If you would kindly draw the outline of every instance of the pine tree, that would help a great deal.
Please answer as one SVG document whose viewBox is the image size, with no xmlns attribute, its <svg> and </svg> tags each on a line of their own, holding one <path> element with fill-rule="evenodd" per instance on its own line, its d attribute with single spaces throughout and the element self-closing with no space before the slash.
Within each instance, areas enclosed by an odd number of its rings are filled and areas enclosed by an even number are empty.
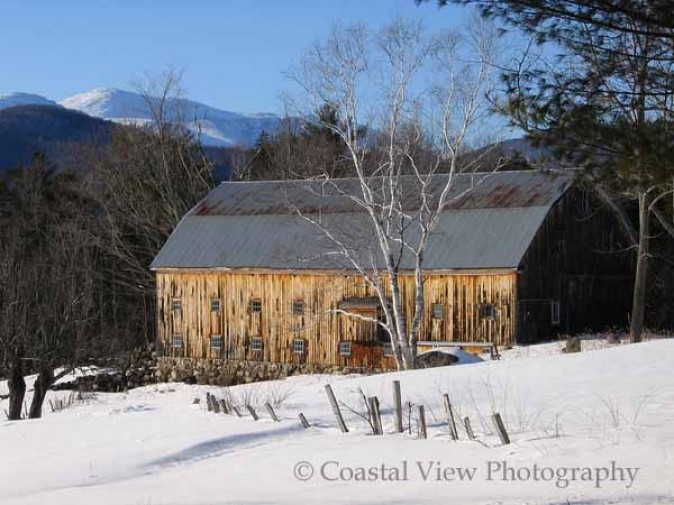
<svg viewBox="0 0 674 505">
<path fill-rule="evenodd" d="M 536 44 L 553 43 L 553 50 L 558 53 L 554 62 L 523 56 L 516 69 L 504 72 L 503 78 L 508 98 L 500 109 L 534 141 L 552 148 L 561 158 L 585 168 L 595 182 L 598 192 L 618 216 L 633 247 L 637 250 L 635 282 L 630 327 L 630 340 L 640 341 L 645 330 L 645 307 L 651 216 L 655 216 L 663 228 L 674 237 L 674 227 L 662 207 L 665 197 L 672 194 L 674 147 L 674 13 L 670 1 L 657 0 L 592 1 L 514 0 L 440 0 L 441 5 L 449 3 L 475 5 L 486 15 L 497 17 L 533 36 Z M 633 223 L 621 207 L 619 199 L 627 196 L 638 203 L 639 214 L 638 223 Z"/>
</svg>

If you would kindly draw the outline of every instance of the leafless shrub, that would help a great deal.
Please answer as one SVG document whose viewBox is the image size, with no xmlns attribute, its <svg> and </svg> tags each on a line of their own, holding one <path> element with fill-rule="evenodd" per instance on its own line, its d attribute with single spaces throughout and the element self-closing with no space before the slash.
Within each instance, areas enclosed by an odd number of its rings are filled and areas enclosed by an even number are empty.
<svg viewBox="0 0 674 505">
<path fill-rule="evenodd" d="M 339 403 L 343 408 L 367 422 L 373 434 L 375 434 L 375 427 L 372 414 L 366 394 L 363 388 L 358 388 L 356 393 L 355 391 L 356 401 L 344 402 L 339 400 Z"/>
</svg>

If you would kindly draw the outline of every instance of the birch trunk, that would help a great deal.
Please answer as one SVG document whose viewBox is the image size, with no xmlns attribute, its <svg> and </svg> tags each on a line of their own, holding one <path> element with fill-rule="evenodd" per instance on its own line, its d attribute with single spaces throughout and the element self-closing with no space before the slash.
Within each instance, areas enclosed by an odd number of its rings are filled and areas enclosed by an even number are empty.
<svg viewBox="0 0 674 505">
<path fill-rule="evenodd" d="M 639 199 L 639 225 L 638 248 L 634 287 L 633 294 L 633 301 L 630 325 L 630 342 L 641 342 L 645 328 L 645 313 L 647 273 L 650 216 L 649 215 L 649 201 L 647 193 L 641 192 L 638 197 Z"/>
</svg>

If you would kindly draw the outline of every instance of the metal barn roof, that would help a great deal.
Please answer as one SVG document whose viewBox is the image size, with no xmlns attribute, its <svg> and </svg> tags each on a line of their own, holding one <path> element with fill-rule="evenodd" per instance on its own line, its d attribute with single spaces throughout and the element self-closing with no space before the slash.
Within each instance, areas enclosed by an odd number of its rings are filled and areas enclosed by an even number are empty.
<svg viewBox="0 0 674 505">
<path fill-rule="evenodd" d="M 298 214 L 318 216 L 331 232 L 348 242 L 351 252 L 362 258 L 380 260 L 368 215 L 343 194 L 357 194 L 357 179 L 340 179 L 327 184 L 306 181 L 233 182 L 222 184 L 213 190 L 183 218 L 151 265 L 153 269 L 174 268 L 347 269 L 351 267 L 344 258 L 334 253 L 334 244 L 320 229 Z M 476 175 L 459 175 L 453 183 L 451 196 L 428 243 L 425 253 L 424 265 L 427 270 L 516 268 L 552 206 L 571 185 L 574 177 L 568 175 L 533 172 L 502 172 Z M 411 186 L 403 192 L 412 196 L 403 203 L 406 208 L 417 208 L 416 192 Z M 445 175 L 433 176 L 431 186 L 439 191 L 447 180 Z M 403 258 L 403 268 L 412 266 L 411 258 Z M 416 184 L 410 177 L 405 184 Z"/>
</svg>

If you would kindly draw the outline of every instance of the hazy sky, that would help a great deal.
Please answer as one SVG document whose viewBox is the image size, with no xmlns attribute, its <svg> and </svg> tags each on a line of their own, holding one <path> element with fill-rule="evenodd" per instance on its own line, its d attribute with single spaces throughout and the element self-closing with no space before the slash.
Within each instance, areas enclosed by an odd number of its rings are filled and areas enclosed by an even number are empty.
<svg viewBox="0 0 674 505">
<path fill-rule="evenodd" d="M 418 7 L 413 0 L 26 0 L 0 0 L 0 94 L 15 91 L 35 93 L 57 100 L 96 87 L 114 87 L 127 88 L 146 73 L 157 73 L 170 66 L 184 70 L 183 84 L 190 98 L 221 108 L 242 111 L 280 111 L 279 93 L 292 87 L 282 73 L 297 61 L 304 48 L 322 37 L 336 20 L 365 22 L 379 26 L 397 15 L 422 20 L 432 30 L 455 26 L 465 14 L 463 8 L 438 8 L 433 0 Z"/>
</svg>

